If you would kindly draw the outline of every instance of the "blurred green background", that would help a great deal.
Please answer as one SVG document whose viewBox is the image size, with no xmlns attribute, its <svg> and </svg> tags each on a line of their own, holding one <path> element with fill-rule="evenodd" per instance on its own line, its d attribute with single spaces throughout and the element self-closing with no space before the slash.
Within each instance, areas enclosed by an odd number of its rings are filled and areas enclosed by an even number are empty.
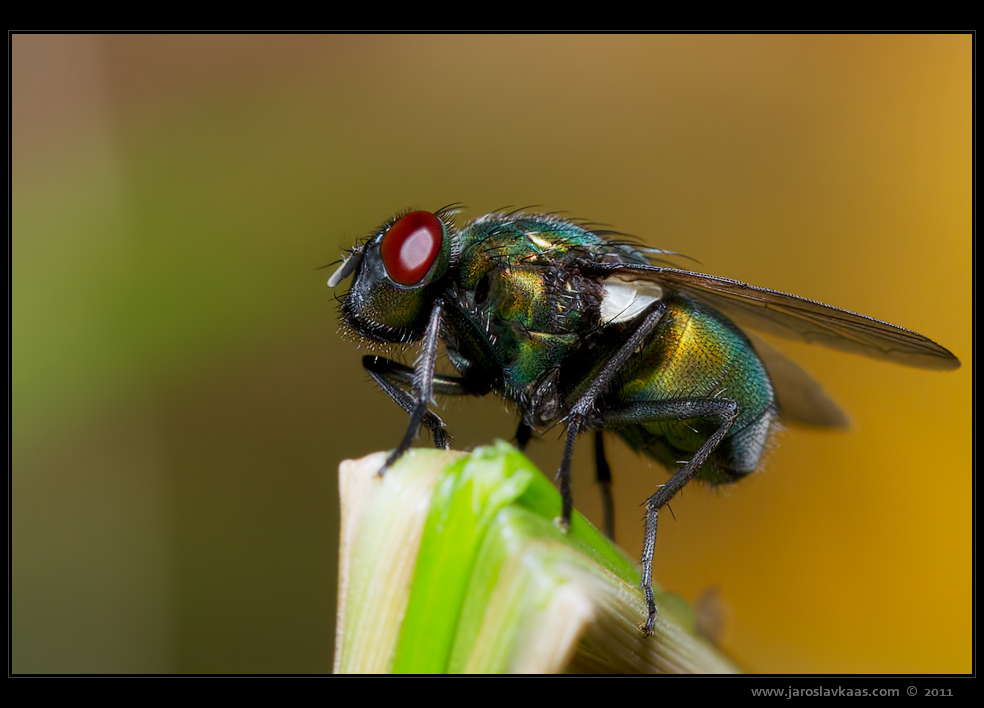
<svg viewBox="0 0 984 708">
<path fill-rule="evenodd" d="M 750 670 L 774 672 L 966 672 L 971 670 L 971 299 L 972 49 L 970 36 L 12 36 L 12 666 L 14 672 L 315 672 L 329 670 L 333 650 L 338 462 L 397 444 L 407 419 L 362 373 L 357 347 L 337 336 L 336 304 L 323 266 L 396 210 L 465 202 L 465 219 L 508 205 L 568 211 L 700 259 L 701 269 L 856 310 L 921 332 L 954 351 L 965 365 L 955 373 L 925 372 L 799 345 L 778 345 L 819 379 L 853 419 L 849 432 L 784 431 L 759 474 L 731 489 L 689 488 L 672 503 L 677 521 L 662 524 L 654 562 L 657 581 L 691 600 L 717 584 L 726 605 L 725 647 Z M 667 475 L 612 440 L 619 541 L 635 557 L 642 546 L 642 502 Z M 453 402 L 442 412 L 460 446 L 511 437 L 516 418 L 494 398 Z M 601 521 L 588 441 L 575 452 L 575 500 L 590 518 Z M 549 475 L 559 463 L 562 444 L 553 433 L 530 453 Z"/>
</svg>

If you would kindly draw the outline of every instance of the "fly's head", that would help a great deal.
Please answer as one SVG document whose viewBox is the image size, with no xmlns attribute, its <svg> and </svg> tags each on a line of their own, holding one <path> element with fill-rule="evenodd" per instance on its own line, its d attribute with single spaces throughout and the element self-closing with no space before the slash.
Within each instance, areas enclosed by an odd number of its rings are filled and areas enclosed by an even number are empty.
<svg viewBox="0 0 984 708">
<path fill-rule="evenodd" d="M 444 282 L 453 258 L 454 227 L 451 219 L 455 210 L 445 208 L 437 212 L 413 211 L 389 220 L 380 227 L 363 243 L 355 247 L 327 282 L 333 288 L 349 276 L 353 277 L 352 285 L 341 301 L 340 311 L 343 323 L 358 336 L 380 343 L 413 342 L 421 337 L 430 316 L 431 305 L 444 289 Z"/>
</svg>

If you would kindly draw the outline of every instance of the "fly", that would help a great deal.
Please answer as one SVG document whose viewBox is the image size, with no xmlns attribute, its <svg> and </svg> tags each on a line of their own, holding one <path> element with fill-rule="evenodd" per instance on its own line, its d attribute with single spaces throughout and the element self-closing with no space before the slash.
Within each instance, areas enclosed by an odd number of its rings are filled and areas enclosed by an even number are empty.
<svg viewBox="0 0 984 708">
<path fill-rule="evenodd" d="M 695 478 L 713 485 L 733 483 L 756 470 L 776 419 L 829 427 L 845 426 L 845 416 L 801 368 L 744 328 L 919 368 L 953 370 L 961 364 L 951 352 L 921 335 L 886 322 L 796 296 L 724 278 L 667 266 L 662 251 L 642 247 L 614 232 L 590 229 L 583 223 L 549 214 L 493 212 L 457 228 L 453 219 L 458 210 L 451 205 L 433 212 L 413 211 L 388 220 L 352 251 L 327 282 L 330 288 L 353 276 L 340 308 L 343 324 L 361 338 L 383 344 L 420 342 L 421 352 L 414 368 L 377 356 L 364 356 L 362 364 L 373 380 L 411 416 L 406 434 L 382 466 L 381 475 L 407 451 L 422 425 L 430 430 L 438 449 L 451 446 L 444 422 L 427 407 L 434 395 L 497 395 L 511 401 L 522 415 L 515 439 L 522 450 L 531 437 L 563 421 L 567 436 L 558 475 L 562 504 L 562 524 L 569 525 L 573 507 L 569 476 L 574 445 L 579 433 L 594 433 L 597 480 L 602 490 L 605 532 L 613 538 L 614 516 L 602 431 L 618 434 L 631 448 L 652 457 L 674 473 L 648 500 L 641 566 L 648 616 L 640 629 L 651 634 L 657 612 L 651 587 L 652 563 L 659 512 L 682 487 Z M 446 376 L 434 372 L 440 340 L 458 376 Z"/>
</svg>

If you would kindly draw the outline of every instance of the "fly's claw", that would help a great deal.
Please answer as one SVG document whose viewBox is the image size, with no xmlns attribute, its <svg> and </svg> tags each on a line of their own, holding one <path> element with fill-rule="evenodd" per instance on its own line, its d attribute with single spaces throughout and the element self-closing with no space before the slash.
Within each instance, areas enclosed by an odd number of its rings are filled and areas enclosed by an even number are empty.
<svg viewBox="0 0 984 708">
<path fill-rule="evenodd" d="M 403 455 L 405 451 L 396 450 L 388 457 L 377 473 L 377 476 L 383 477 Z"/>
<path fill-rule="evenodd" d="M 643 634 L 646 637 L 652 636 L 654 633 L 656 617 L 657 617 L 659 611 L 654 608 L 652 613 L 648 617 L 647 621 L 644 623 L 639 625 L 638 628 Z"/>
</svg>

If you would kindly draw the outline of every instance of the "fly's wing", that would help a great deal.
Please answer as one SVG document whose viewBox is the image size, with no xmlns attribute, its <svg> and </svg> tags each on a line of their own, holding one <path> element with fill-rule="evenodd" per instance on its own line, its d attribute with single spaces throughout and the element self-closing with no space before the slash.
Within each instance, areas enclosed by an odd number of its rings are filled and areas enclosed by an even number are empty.
<svg viewBox="0 0 984 708">
<path fill-rule="evenodd" d="M 833 428 L 844 428 L 849 426 L 848 419 L 838 406 L 827 395 L 820 385 L 800 366 L 786 357 L 757 335 L 749 334 L 750 339 L 769 375 L 775 394 L 781 421 L 806 425 Z"/>
<path fill-rule="evenodd" d="M 739 325 L 780 337 L 809 343 L 910 366 L 929 369 L 950 370 L 958 368 L 961 363 L 951 352 L 918 333 L 863 315 L 790 294 L 757 287 L 733 280 L 679 269 L 620 263 L 585 263 L 581 273 L 603 275 L 618 274 L 621 279 L 633 277 L 657 282 L 667 289 L 682 292 L 720 312 Z"/>
</svg>

